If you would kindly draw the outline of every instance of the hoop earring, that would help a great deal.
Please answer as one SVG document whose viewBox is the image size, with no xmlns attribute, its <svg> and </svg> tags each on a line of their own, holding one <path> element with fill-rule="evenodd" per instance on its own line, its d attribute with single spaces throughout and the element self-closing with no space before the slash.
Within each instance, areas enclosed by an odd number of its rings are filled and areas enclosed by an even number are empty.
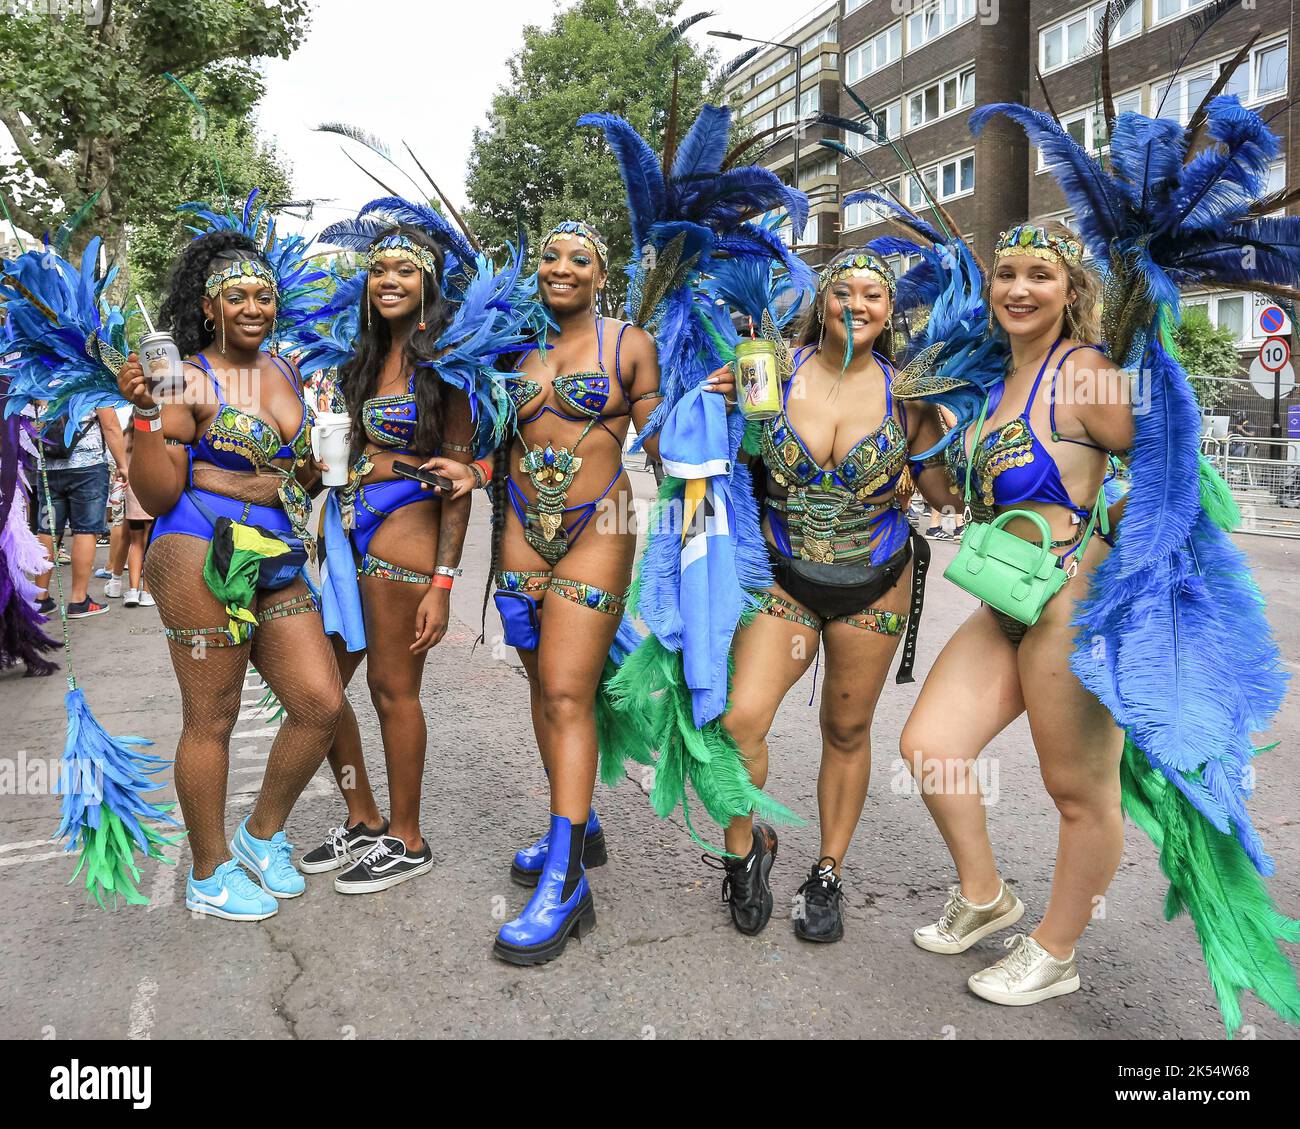
<svg viewBox="0 0 1300 1129">
<path fill-rule="evenodd" d="M 215 322 L 210 318 L 205 318 L 202 324 L 205 331 L 212 332 L 215 330 Z"/>
</svg>

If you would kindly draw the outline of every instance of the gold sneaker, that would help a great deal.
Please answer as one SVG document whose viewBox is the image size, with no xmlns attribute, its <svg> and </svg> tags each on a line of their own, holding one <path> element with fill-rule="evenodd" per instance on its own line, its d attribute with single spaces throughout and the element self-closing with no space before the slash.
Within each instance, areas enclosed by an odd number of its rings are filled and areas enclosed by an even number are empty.
<svg viewBox="0 0 1300 1129">
<path fill-rule="evenodd" d="M 967 900 L 960 892 L 960 887 L 955 885 L 949 888 L 949 896 L 938 923 L 917 928 L 913 934 L 914 941 L 919 947 L 935 953 L 950 954 L 961 953 L 988 935 L 1016 923 L 1024 914 L 1024 905 L 1004 882 L 998 896 L 991 904 L 981 906 Z"/>
<path fill-rule="evenodd" d="M 1004 943 L 1012 951 L 994 965 L 971 976 L 967 984 L 975 994 L 991 1002 L 1012 1006 L 1023 1006 L 1077 991 L 1081 985 L 1073 953 L 1065 961 L 1055 958 L 1031 937 L 1017 933 Z"/>
</svg>

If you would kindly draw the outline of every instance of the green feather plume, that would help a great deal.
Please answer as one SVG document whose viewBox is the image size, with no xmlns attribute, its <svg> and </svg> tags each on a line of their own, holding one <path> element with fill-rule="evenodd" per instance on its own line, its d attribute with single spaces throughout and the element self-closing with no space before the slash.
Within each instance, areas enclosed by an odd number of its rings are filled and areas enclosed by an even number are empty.
<svg viewBox="0 0 1300 1129">
<path fill-rule="evenodd" d="M 1293 967 L 1278 942 L 1300 943 L 1300 923 L 1278 912 L 1263 882 L 1235 835 L 1217 831 L 1169 780 L 1151 767 L 1149 760 L 1128 737 L 1120 766 L 1124 811 L 1148 834 L 1160 853 L 1160 867 L 1171 882 L 1165 901 L 1165 917 L 1171 920 L 1185 910 L 1192 919 L 1229 1037 L 1242 1025 L 1241 992 L 1251 990 L 1287 1022 L 1300 1024 L 1300 992 Z"/>
</svg>

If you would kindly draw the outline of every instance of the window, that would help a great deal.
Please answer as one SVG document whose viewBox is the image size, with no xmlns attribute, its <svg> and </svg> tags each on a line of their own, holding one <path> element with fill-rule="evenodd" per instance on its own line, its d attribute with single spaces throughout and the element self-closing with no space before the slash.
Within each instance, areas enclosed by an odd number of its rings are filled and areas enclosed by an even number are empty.
<svg viewBox="0 0 1300 1129">
<path fill-rule="evenodd" d="M 1236 95 L 1245 106 L 1285 95 L 1287 87 L 1288 40 L 1280 40 L 1253 49 L 1250 56 L 1233 73 L 1225 85 L 1222 93 Z M 1152 114 L 1176 119 L 1185 124 L 1205 96 L 1213 82 L 1231 58 L 1219 60 L 1194 72 L 1180 76 L 1172 84 L 1168 81 L 1158 82 L 1152 86 Z"/>
<path fill-rule="evenodd" d="M 1063 115 L 1061 121 L 1068 134 L 1084 149 L 1095 154 L 1103 151 L 1107 142 L 1103 108 L 1098 104 L 1079 111 Z M 1129 92 L 1115 98 L 1116 113 L 1141 112 L 1141 90 Z M 1049 167 L 1041 150 L 1039 149 L 1037 163 L 1038 172 L 1044 171 Z"/>
<path fill-rule="evenodd" d="M 802 52 L 810 53 L 822 44 L 837 43 L 837 24 L 832 22 L 820 31 L 815 33 L 799 45 Z"/>
<path fill-rule="evenodd" d="M 796 77 L 792 74 L 781 79 L 777 85 L 777 93 L 780 94 L 786 93 L 794 88 L 796 83 Z"/>
<path fill-rule="evenodd" d="M 895 101 L 879 112 L 880 116 L 877 125 L 884 127 L 884 136 L 895 140 L 901 133 L 901 102 Z M 844 143 L 851 152 L 860 153 L 874 148 L 878 143 L 860 134 L 844 130 Z"/>
<path fill-rule="evenodd" d="M 791 60 L 788 51 L 751 77 L 749 81 L 749 90 L 761 85 L 789 64 Z"/>
<path fill-rule="evenodd" d="M 820 217 L 817 215 L 811 215 L 807 221 L 800 242 L 803 244 L 815 244 L 820 241 L 818 239 L 819 221 Z"/>
<path fill-rule="evenodd" d="M 759 133 L 772 127 L 775 124 L 773 112 L 769 112 L 756 119 L 750 124 L 755 133 Z"/>
<path fill-rule="evenodd" d="M 1199 310 L 1206 314 L 1211 323 L 1218 328 L 1229 331 L 1235 340 L 1240 343 L 1253 336 L 1253 328 L 1246 324 L 1247 313 L 1254 314 L 1249 294 L 1229 294 L 1199 295 L 1182 302 L 1184 313 L 1191 310 Z"/>
<path fill-rule="evenodd" d="M 815 87 L 802 93 L 800 99 L 800 118 L 807 118 L 820 112 L 820 87 Z"/>
<path fill-rule="evenodd" d="M 1172 19 L 1191 12 L 1209 2 L 1209 0 L 1156 0 L 1154 13 L 1156 23 Z"/>
<path fill-rule="evenodd" d="M 747 114 L 764 105 L 775 98 L 777 93 L 775 87 L 768 87 L 743 104 L 743 113 Z"/>
<path fill-rule="evenodd" d="M 974 190 L 974 153 L 967 153 L 921 170 L 920 175 L 926 189 L 941 202 L 969 193 Z M 926 194 L 916 177 L 909 175 L 907 179 L 907 202 L 910 207 L 924 207 L 928 202 Z"/>
<path fill-rule="evenodd" d="M 795 105 L 793 100 L 779 106 L 776 111 L 776 124 L 781 125 L 789 124 L 795 120 Z"/>
<path fill-rule="evenodd" d="M 901 24 L 895 24 L 858 45 L 846 54 L 846 78 L 851 85 L 895 61 L 901 56 Z"/>
<path fill-rule="evenodd" d="M 874 224 L 888 218 L 891 214 L 888 210 L 869 201 L 864 201 L 845 206 L 844 212 L 843 231 Z M 887 186 L 871 185 L 872 190 L 888 199 L 892 195 L 899 195 L 901 186 L 897 181 Z"/>
<path fill-rule="evenodd" d="M 924 4 L 914 3 L 912 12 L 907 18 L 908 52 L 912 53 L 975 16 L 975 0 L 926 0 Z"/>
<path fill-rule="evenodd" d="M 914 130 L 955 112 L 960 109 L 974 104 L 975 68 L 971 66 L 956 74 L 950 75 L 931 85 L 909 95 L 907 100 L 908 110 L 907 124 L 909 131 Z"/>
<path fill-rule="evenodd" d="M 1077 12 L 1040 32 L 1039 39 L 1040 60 L 1039 67 L 1044 73 L 1073 63 L 1094 53 L 1097 48 L 1102 21 L 1107 5 L 1104 1 Z M 1112 30 L 1111 42 L 1116 43 L 1140 34 L 1142 29 L 1142 3 L 1137 1 L 1128 7 Z"/>
<path fill-rule="evenodd" d="M 835 69 L 838 57 L 835 53 L 831 52 L 822 55 L 803 65 L 801 72 L 801 78 L 805 81 L 817 74 L 824 66 L 831 70 Z"/>
<path fill-rule="evenodd" d="M 814 159 L 805 163 L 801 163 L 799 187 L 804 188 L 817 179 L 835 176 L 837 163 L 834 157 Z"/>
<path fill-rule="evenodd" d="M 844 9 L 846 15 L 860 8 L 870 0 L 845 0 Z"/>
</svg>

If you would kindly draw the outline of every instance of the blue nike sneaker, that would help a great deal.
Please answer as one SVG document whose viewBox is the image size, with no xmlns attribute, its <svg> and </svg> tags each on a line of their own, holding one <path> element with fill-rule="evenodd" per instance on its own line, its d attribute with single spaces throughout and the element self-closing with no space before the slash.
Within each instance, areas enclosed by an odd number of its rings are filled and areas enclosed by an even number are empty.
<svg viewBox="0 0 1300 1129">
<path fill-rule="evenodd" d="M 186 886 L 186 908 L 196 913 L 237 921 L 259 921 L 278 913 L 278 902 L 253 882 L 235 859 L 230 859 L 216 868 L 213 875 L 203 880 L 197 880 L 191 867 Z"/>
<path fill-rule="evenodd" d="M 291 856 L 293 847 L 281 829 L 269 840 L 260 839 L 251 835 L 247 828 L 247 816 L 239 827 L 231 842 L 231 848 L 235 858 L 244 864 L 266 892 L 279 899 L 286 899 L 300 896 L 306 888 L 305 879 L 293 864 Z"/>
</svg>

